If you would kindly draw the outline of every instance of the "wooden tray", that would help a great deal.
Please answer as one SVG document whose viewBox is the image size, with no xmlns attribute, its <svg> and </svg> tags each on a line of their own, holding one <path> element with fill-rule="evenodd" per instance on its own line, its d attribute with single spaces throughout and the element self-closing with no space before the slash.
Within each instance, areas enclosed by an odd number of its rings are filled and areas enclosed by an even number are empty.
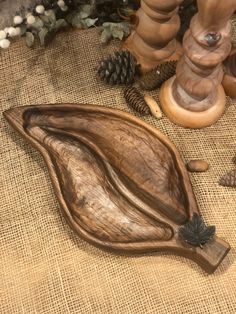
<svg viewBox="0 0 236 314">
<path fill-rule="evenodd" d="M 149 125 L 129 114 L 124 112 L 93 105 L 58 104 L 50 105 L 31 106 L 10 109 L 4 113 L 7 120 L 20 134 L 41 152 L 47 164 L 56 194 L 66 219 L 70 226 L 83 238 L 93 244 L 106 248 L 131 253 L 167 250 L 189 258 L 201 265 L 206 271 L 211 273 L 216 269 L 231 248 L 226 242 L 213 235 L 213 227 L 207 229 L 199 215 L 199 210 L 192 189 L 188 174 L 177 150 L 167 137 Z"/>
</svg>

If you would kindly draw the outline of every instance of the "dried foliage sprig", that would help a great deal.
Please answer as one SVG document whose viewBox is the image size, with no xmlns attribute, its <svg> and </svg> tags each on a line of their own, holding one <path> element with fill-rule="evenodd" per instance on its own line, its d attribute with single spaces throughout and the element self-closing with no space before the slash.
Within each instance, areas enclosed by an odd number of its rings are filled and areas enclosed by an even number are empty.
<svg viewBox="0 0 236 314">
<path fill-rule="evenodd" d="M 87 28 L 95 26 L 102 26 L 101 42 L 106 43 L 113 38 L 122 39 L 130 34 L 131 26 L 129 22 L 132 18 L 140 5 L 140 0 L 32 0 L 32 5 L 29 7 L 21 7 L 13 19 L 13 24 L 0 31 L 0 48 L 8 48 L 12 39 L 18 36 L 25 36 L 27 45 L 32 47 L 37 37 L 42 45 L 50 41 L 57 32 L 63 28 L 70 26 L 81 28 Z M 196 10 L 195 1 L 191 0 L 185 0 L 180 10 L 182 33 L 187 29 L 190 19 Z"/>
<path fill-rule="evenodd" d="M 123 39 L 122 38 L 129 35 L 130 31 L 130 26 L 119 13 L 119 9 L 127 10 L 130 13 L 137 9 L 138 1 L 132 0 L 127 1 L 103 0 L 40 0 L 35 2 L 32 6 L 27 8 L 23 7 L 19 9 L 14 18 L 13 23 L 10 27 L 6 27 L 4 30 L 0 30 L 0 48 L 5 49 L 9 47 L 12 39 L 18 36 L 24 36 L 26 41 L 27 46 L 32 47 L 36 39 L 39 40 L 40 44 L 44 45 L 51 41 L 55 34 L 62 29 L 70 26 L 84 29 L 95 26 L 101 26 L 102 24 L 103 29 L 101 41 L 106 42 L 113 38 Z"/>
</svg>

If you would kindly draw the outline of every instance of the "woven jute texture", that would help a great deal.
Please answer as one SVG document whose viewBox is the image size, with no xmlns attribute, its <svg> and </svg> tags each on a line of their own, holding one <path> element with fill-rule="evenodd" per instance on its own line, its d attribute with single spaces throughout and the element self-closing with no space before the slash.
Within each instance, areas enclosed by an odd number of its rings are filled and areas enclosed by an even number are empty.
<svg viewBox="0 0 236 314">
<path fill-rule="evenodd" d="M 236 104 L 228 99 L 226 115 L 215 125 L 201 130 L 187 130 L 176 126 L 164 118 L 158 121 L 151 117 L 143 119 L 163 132 L 175 143 L 185 161 L 195 158 L 206 159 L 212 166 L 207 173 L 190 175 L 194 190 L 202 213 L 206 223 L 216 225 L 217 234 L 232 245 L 231 251 L 213 275 L 208 275 L 192 261 L 165 253 L 160 253 L 136 256 L 122 256 L 100 250 L 85 242 L 72 232 L 65 222 L 54 194 L 46 166 L 40 154 L 20 137 L 7 123 L 1 114 L 0 184 L 0 313 L 9 314 L 28 314 L 105 313 L 148 313 L 199 314 L 236 313 L 236 264 L 235 260 L 236 232 L 236 189 L 220 187 L 217 182 L 220 176 L 234 167 L 232 159 L 236 152 Z M 16 41 L 9 50 L 0 53 L 0 101 L 1 111 L 17 106 L 50 103 L 90 103 L 130 111 L 125 104 L 121 88 L 106 86 L 96 78 L 96 67 L 100 59 L 119 47 L 119 43 L 115 43 L 103 48 L 99 41 L 98 29 L 87 31 L 76 31 L 58 35 L 52 44 L 46 48 L 28 49 L 23 41 Z M 158 90 L 151 94 L 158 98 Z"/>
</svg>

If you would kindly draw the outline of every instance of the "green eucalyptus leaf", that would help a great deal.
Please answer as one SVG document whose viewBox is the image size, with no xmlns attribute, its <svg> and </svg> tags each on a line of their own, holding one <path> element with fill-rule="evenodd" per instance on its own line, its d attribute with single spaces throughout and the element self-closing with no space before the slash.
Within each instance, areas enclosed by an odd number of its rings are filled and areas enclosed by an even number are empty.
<svg viewBox="0 0 236 314">
<path fill-rule="evenodd" d="M 82 20 L 83 19 L 90 17 L 89 16 L 87 13 L 83 12 L 79 12 L 78 14 Z"/>
<path fill-rule="evenodd" d="M 56 22 L 56 16 L 54 10 L 48 10 L 45 12 L 45 16 L 48 17 L 50 22 L 52 23 Z"/>
<path fill-rule="evenodd" d="M 38 34 L 40 42 L 40 43 L 42 46 L 45 45 L 45 40 L 48 33 L 48 29 L 44 27 L 39 31 L 39 32 Z"/>
<path fill-rule="evenodd" d="M 72 19 L 71 21 L 71 25 L 78 28 L 83 28 L 83 21 L 78 12 Z"/>
<path fill-rule="evenodd" d="M 25 34 L 27 31 L 27 25 L 23 24 L 22 24 L 18 27 L 20 27 L 20 34 L 21 36 Z"/>
<path fill-rule="evenodd" d="M 129 36 L 131 31 L 131 27 L 129 23 L 125 22 L 123 22 L 119 23 L 119 24 L 122 29 L 124 33 L 125 38 L 126 37 Z"/>
<path fill-rule="evenodd" d="M 76 13 L 74 10 L 73 12 L 69 12 L 66 16 L 65 18 L 68 23 L 71 24 L 72 24 L 73 19 L 76 15 Z"/>
<path fill-rule="evenodd" d="M 104 43 L 108 42 L 111 38 L 117 38 L 121 40 L 125 37 L 127 37 L 130 33 L 130 27 L 128 23 L 124 22 L 118 23 L 106 22 L 102 24 L 103 29 L 101 41 Z"/>
<path fill-rule="evenodd" d="M 54 30 L 56 30 L 56 31 L 60 29 L 65 28 L 67 25 L 68 27 L 68 24 L 65 19 L 58 19 L 55 24 L 54 26 Z"/>
<path fill-rule="evenodd" d="M 106 22 L 104 22 L 102 25 L 103 28 L 105 29 L 105 28 L 109 29 L 112 27 L 110 26 L 116 23 Z"/>
<path fill-rule="evenodd" d="M 41 15 L 40 18 L 42 21 L 44 25 L 50 25 L 51 24 L 51 20 L 49 16 Z"/>
<path fill-rule="evenodd" d="M 124 31 L 123 30 L 118 28 L 114 28 L 112 31 L 112 34 L 113 38 L 117 38 L 121 40 L 123 39 L 124 35 Z"/>
<path fill-rule="evenodd" d="M 34 35 L 30 32 L 26 32 L 25 34 L 25 38 L 26 44 L 28 47 L 32 47 L 34 43 L 35 37 L 34 39 Z"/>
<path fill-rule="evenodd" d="M 92 9 L 91 5 L 83 5 L 79 6 L 79 13 L 78 13 L 82 19 L 88 18 L 91 14 L 92 13 Z"/>
<path fill-rule="evenodd" d="M 88 27 L 94 26 L 98 19 L 98 18 L 93 19 L 89 18 L 83 20 L 83 24 L 84 24 L 86 28 L 90 28 Z"/>
<path fill-rule="evenodd" d="M 44 25 L 44 23 L 39 17 L 35 17 L 35 21 L 34 23 L 30 25 L 30 27 L 39 31 Z"/>
<path fill-rule="evenodd" d="M 111 41 L 112 35 L 110 30 L 105 28 L 102 32 L 101 35 L 101 42 L 104 43 L 104 44 L 109 42 L 110 39 Z"/>
</svg>

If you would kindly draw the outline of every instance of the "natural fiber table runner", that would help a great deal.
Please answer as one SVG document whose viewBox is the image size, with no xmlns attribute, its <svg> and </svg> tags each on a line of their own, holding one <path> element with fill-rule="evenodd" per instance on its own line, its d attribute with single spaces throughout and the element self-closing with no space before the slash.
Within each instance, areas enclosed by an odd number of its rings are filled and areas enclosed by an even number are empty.
<svg viewBox="0 0 236 314">
<path fill-rule="evenodd" d="M 236 152 L 236 105 L 228 98 L 227 113 L 215 126 L 200 130 L 186 130 L 171 123 L 165 118 L 159 121 L 149 116 L 144 120 L 168 135 L 178 148 L 185 162 L 194 158 L 203 158 L 211 164 L 210 171 L 202 174 L 191 174 L 192 183 L 203 217 L 207 223 L 216 225 L 218 235 L 226 240 L 232 245 L 232 249 L 214 275 L 208 275 L 193 262 L 177 256 L 160 253 L 129 257 L 112 254 L 94 247 L 83 241 L 70 230 L 61 214 L 59 206 L 54 194 L 46 166 L 40 154 L 13 131 L 1 114 L 0 185 L 0 313 L 8 314 L 25 313 L 65 314 L 70 313 L 143 313 L 201 314 L 236 313 L 236 264 L 235 260 L 236 232 L 236 189 L 223 188 L 217 184 L 218 178 L 233 167 L 232 158 Z M 91 103 L 129 111 L 124 102 L 121 88 L 106 86 L 95 78 L 95 69 L 99 60 L 110 52 L 118 47 L 119 42 L 102 48 L 97 29 L 86 31 L 76 31 L 58 35 L 52 44 L 47 48 L 28 49 L 22 40 L 12 45 L 9 50 L 0 52 L 0 101 L 1 111 L 14 107 L 24 105 L 67 102 L 76 103 Z M 158 96 L 158 90 L 152 94 Z"/>
</svg>

